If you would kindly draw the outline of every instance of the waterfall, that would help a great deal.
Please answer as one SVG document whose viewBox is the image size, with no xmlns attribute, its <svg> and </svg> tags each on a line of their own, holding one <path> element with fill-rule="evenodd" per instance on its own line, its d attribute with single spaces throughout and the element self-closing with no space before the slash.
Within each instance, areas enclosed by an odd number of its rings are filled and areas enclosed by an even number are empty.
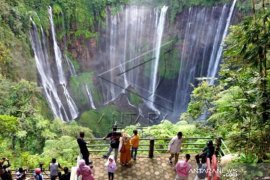
<svg viewBox="0 0 270 180">
<path fill-rule="evenodd" d="M 234 0 L 230 8 L 229 15 L 227 18 L 226 23 L 225 29 L 223 33 L 221 43 L 220 43 L 216 58 L 216 59 L 212 68 L 208 72 L 207 77 L 211 77 L 210 78 L 209 84 L 212 85 L 214 84 L 214 79 L 216 76 L 220 62 L 223 50 L 224 43 L 226 36 L 227 35 L 231 20 L 235 7 L 237 0 Z M 213 64 L 209 64 L 210 66 Z"/>
<path fill-rule="evenodd" d="M 176 96 L 172 97 L 174 101 L 173 106 L 173 111 L 168 113 L 168 118 L 176 121 L 181 113 L 186 111 L 188 103 L 190 99 L 190 94 L 192 91 L 194 86 L 196 87 L 199 81 L 195 81 L 197 77 L 203 77 L 207 76 L 208 72 L 213 70 L 217 71 L 219 69 L 212 67 L 215 63 L 217 67 L 219 62 L 217 59 L 220 55 L 222 53 L 221 44 L 224 39 L 224 34 L 226 34 L 229 26 L 228 20 L 232 19 L 232 9 L 234 8 L 235 2 L 234 2 L 231 7 L 227 5 L 220 6 L 216 6 L 209 8 L 205 8 L 191 7 L 187 10 L 184 11 L 182 16 L 186 18 L 179 23 L 182 27 L 186 27 L 181 29 L 180 34 L 181 41 L 180 56 L 180 64 L 179 68 L 178 77 L 175 89 L 175 95 Z"/>
<path fill-rule="evenodd" d="M 150 91 L 151 93 L 149 99 L 150 104 L 149 104 L 152 109 L 156 110 L 155 106 L 154 105 L 155 97 L 155 93 L 157 84 L 158 72 L 159 62 L 160 50 L 162 39 L 164 27 L 165 22 L 166 14 L 168 8 L 167 6 L 163 6 L 161 10 L 159 19 L 156 34 L 157 38 L 156 36 L 155 54 L 155 58 L 152 73 L 152 81 L 150 85 Z"/>
<path fill-rule="evenodd" d="M 53 79 L 49 63 L 48 56 L 47 48 L 45 40 L 45 36 L 42 27 L 41 29 L 42 37 L 42 42 L 40 41 L 37 28 L 35 24 L 32 19 L 30 19 L 32 23 L 33 28 L 30 32 L 30 37 L 32 48 L 34 52 L 35 62 L 36 60 L 36 65 L 40 78 L 44 93 L 47 100 L 55 118 L 59 118 L 63 120 L 67 120 L 68 118 L 66 111 L 63 105 L 57 92 L 57 87 L 56 89 L 55 83 Z"/>
<path fill-rule="evenodd" d="M 76 72 L 75 68 L 72 62 L 71 63 L 70 57 L 69 59 L 67 55 L 65 55 L 65 59 L 68 66 L 69 71 L 72 76 L 76 76 L 77 75 Z"/>
<path fill-rule="evenodd" d="M 117 64 L 117 60 L 115 56 L 116 56 L 116 45 L 117 35 L 116 37 L 117 29 L 117 15 L 113 17 L 112 18 L 110 32 L 110 45 L 109 54 L 110 62 L 109 60 L 110 66 L 111 67 L 115 67 Z M 115 100 L 118 95 L 118 94 L 116 95 L 115 85 L 113 84 L 111 84 L 110 88 L 111 96 L 111 100 Z M 110 79 L 112 83 L 114 81 L 115 73 L 116 72 L 112 71 L 110 73 Z"/>
<path fill-rule="evenodd" d="M 118 98 L 121 94 L 126 92 L 126 87 L 131 86 L 138 93 L 142 94 L 146 99 L 150 96 L 149 87 L 144 86 L 142 91 L 139 86 L 142 82 L 148 85 L 149 77 L 143 79 L 143 76 L 139 76 L 142 72 L 144 68 L 141 64 L 143 65 L 144 59 L 148 54 L 140 57 L 141 54 L 150 50 L 149 55 L 153 54 L 152 53 L 154 37 L 156 15 L 153 9 L 141 6 L 126 6 L 123 11 L 113 15 L 107 16 L 106 20 L 107 24 L 105 49 L 98 56 L 98 61 L 102 63 L 102 68 L 100 68 L 99 75 L 101 82 L 102 92 L 104 100 L 104 105 Z"/>
<path fill-rule="evenodd" d="M 60 49 L 57 44 L 55 32 L 53 18 L 52 12 L 52 8 L 50 6 L 48 12 L 49 12 L 49 16 L 51 28 L 52 35 L 53 41 L 54 52 L 57 68 L 58 72 L 58 76 L 60 84 L 66 84 L 66 82 L 63 69 L 62 66 L 62 57 Z"/>
<path fill-rule="evenodd" d="M 85 87 L 86 91 L 90 104 L 90 105 L 92 109 L 96 109 L 93 99 L 91 92 L 89 89 L 87 84 L 85 84 Z"/>
<path fill-rule="evenodd" d="M 136 105 L 141 116 L 147 117 L 147 113 L 160 112 L 161 117 L 168 114 L 167 118 L 176 121 L 181 113 L 186 110 L 193 87 L 200 83 L 195 78 L 208 76 L 212 78 L 210 84 L 214 83 L 214 78 L 217 73 L 222 53 L 224 40 L 227 34 L 237 0 L 233 0 L 232 5 L 223 5 L 184 8 L 176 17 L 176 21 L 168 27 L 172 28 L 165 32 L 164 27 L 168 7 L 157 8 L 139 5 L 127 5 L 115 13 L 107 9 L 106 24 L 100 28 L 98 41 L 92 40 L 79 47 L 81 53 L 76 53 L 80 64 L 84 72 L 94 71 L 94 75 L 98 74 L 98 78 L 93 78 L 94 87 L 103 97 L 102 102 L 94 102 L 100 104 L 107 104 L 114 100 L 115 105 L 125 105 L 134 107 L 129 100 L 125 101 L 120 97 L 130 97 L 137 96 L 138 100 Z M 71 60 L 61 52 L 56 37 L 56 30 L 54 26 L 52 9 L 50 6 L 49 11 L 51 43 L 47 42 L 46 33 L 39 29 L 40 38 L 35 23 L 30 32 L 32 48 L 35 54 L 36 64 L 44 94 L 55 117 L 65 120 L 75 119 L 78 115 L 78 109 L 72 97 L 68 82 L 70 76 L 76 76 L 76 72 Z M 82 89 L 89 99 L 89 106 L 96 109 L 89 86 L 83 84 Z M 161 49 L 167 51 L 160 57 Z M 79 108 L 85 110 L 83 103 Z M 164 42 L 164 37 L 171 42 Z"/>
<path fill-rule="evenodd" d="M 49 8 L 49 17 L 50 21 L 51 29 L 52 34 L 54 51 L 55 59 L 57 67 L 58 72 L 59 82 L 62 86 L 64 95 L 68 106 L 71 117 L 71 119 L 75 119 L 78 115 L 79 114 L 78 109 L 75 103 L 69 93 L 66 87 L 66 81 L 64 71 L 62 65 L 62 54 L 56 40 L 56 35 L 54 25 L 52 12 L 52 8 L 50 6 Z"/>
<path fill-rule="evenodd" d="M 213 48 L 211 53 L 210 60 L 208 67 L 207 73 L 207 77 L 210 77 L 211 76 L 211 72 L 213 71 L 216 57 L 218 51 L 218 47 L 221 47 L 219 46 L 220 44 L 220 37 L 222 34 L 222 30 L 224 29 L 222 29 L 225 16 L 226 5 L 224 5 L 222 9 L 221 18 L 219 20 L 216 32 L 216 35 L 214 39 Z"/>
<path fill-rule="evenodd" d="M 125 68 L 126 64 L 125 61 L 126 61 L 127 45 L 128 41 L 127 43 L 127 39 L 128 23 L 128 12 L 126 8 L 125 11 L 125 28 L 124 43 L 124 49 L 123 58 L 121 66 L 121 72 L 123 73 L 124 79 L 124 86 L 125 88 L 123 89 L 123 93 L 125 93 L 125 90 L 128 86 L 128 82 L 126 72 L 125 74 L 126 66 Z"/>
</svg>

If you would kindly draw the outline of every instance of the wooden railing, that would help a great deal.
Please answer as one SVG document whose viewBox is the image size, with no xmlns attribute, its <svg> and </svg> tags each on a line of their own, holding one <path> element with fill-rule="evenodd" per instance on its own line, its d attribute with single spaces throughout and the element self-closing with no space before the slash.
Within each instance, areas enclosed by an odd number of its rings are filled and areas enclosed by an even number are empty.
<svg viewBox="0 0 270 180">
<path fill-rule="evenodd" d="M 171 138 L 141 138 L 139 147 L 138 151 L 142 154 L 148 154 L 149 159 L 150 158 L 154 158 L 154 154 L 159 154 L 166 153 L 168 149 L 168 145 Z M 206 145 L 206 144 L 209 140 L 213 140 L 215 146 L 215 140 L 212 138 L 192 137 L 194 138 L 183 138 L 181 149 L 181 152 L 183 152 L 195 154 L 199 153 Z M 108 140 L 104 140 L 101 138 L 93 138 L 95 139 L 87 140 L 88 144 L 87 146 L 91 154 L 99 154 L 107 152 L 110 145 Z M 228 149 L 223 140 L 221 140 L 220 150 L 220 154 L 223 155 L 230 153 Z"/>
</svg>

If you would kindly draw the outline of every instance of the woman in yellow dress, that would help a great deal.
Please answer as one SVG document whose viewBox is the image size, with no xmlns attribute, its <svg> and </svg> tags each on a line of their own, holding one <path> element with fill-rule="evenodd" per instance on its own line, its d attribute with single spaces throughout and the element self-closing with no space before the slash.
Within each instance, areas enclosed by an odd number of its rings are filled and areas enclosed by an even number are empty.
<svg viewBox="0 0 270 180">
<path fill-rule="evenodd" d="M 124 132 L 123 134 L 122 132 L 122 137 L 120 137 L 119 151 L 120 153 L 120 164 L 124 166 L 128 165 L 129 161 L 130 163 L 131 157 L 130 147 L 131 148 L 130 142 L 130 138 L 128 134 Z"/>
</svg>

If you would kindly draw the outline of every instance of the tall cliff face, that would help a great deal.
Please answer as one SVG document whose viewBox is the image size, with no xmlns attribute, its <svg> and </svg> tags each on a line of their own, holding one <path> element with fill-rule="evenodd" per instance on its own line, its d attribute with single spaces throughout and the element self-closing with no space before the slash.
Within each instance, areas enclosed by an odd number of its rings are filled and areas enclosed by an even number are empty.
<svg viewBox="0 0 270 180">
<path fill-rule="evenodd" d="M 68 90 L 71 94 L 81 113 L 86 110 L 98 108 L 113 103 L 123 107 L 124 103 L 123 114 L 130 107 L 137 113 L 141 119 L 153 118 L 151 122 L 157 122 L 165 117 L 176 122 L 180 114 L 185 111 L 192 89 L 192 85 L 198 84 L 197 77 L 206 77 L 210 71 L 218 69 L 212 67 L 217 63 L 218 54 L 225 30 L 231 20 L 229 14 L 233 14 L 234 4 L 226 4 L 212 7 L 193 7 L 183 10 L 176 18 L 174 23 L 169 23 L 166 17 L 166 8 L 156 8 L 141 6 L 126 6 L 119 12 L 113 15 L 108 8 L 105 24 L 99 28 L 99 38 L 87 40 L 85 39 L 78 39 L 70 43 L 67 49 L 72 56 L 79 64 L 79 68 L 73 67 L 75 62 L 66 57 L 63 65 L 66 77 L 70 81 L 67 85 Z M 135 104 L 131 97 L 141 99 Z M 63 46 L 62 51 L 66 48 Z"/>
</svg>

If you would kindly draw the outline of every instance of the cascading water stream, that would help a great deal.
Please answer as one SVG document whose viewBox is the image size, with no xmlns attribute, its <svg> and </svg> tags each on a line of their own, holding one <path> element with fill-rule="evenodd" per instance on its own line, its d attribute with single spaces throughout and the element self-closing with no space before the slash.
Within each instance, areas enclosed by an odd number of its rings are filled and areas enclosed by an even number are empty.
<svg viewBox="0 0 270 180">
<path fill-rule="evenodd" d="M 181 22 L 181 27 L 186 27 L 181 29 L 181 34 L 180 65 L 179 67 L 177 84 L 174 98 L 173 111 L 168 113 L 168 118 L 177 121 L 181 113 L 185 112 L 190 98 L 189 94 L 192 92 L 194 86 L 196 86 L 200 82 L 195 79 L 198 77 L 205 77 L 209 72 L 216 74 L 218 69 L 218 65 L 220 61 L 220 56 L 222 53 L 222 47 L 219 45 L 223 42 L 228 30 L 229 25 L 232 17 L 234 7 L 236 1 L 234 0 L 231 6 L 227 5 L 220 6 L 216 6 L 209 8 L 190 7 L 188 11 L 183 12 L 183 16 L 187 18 Z M 212 76 L 208 75 L 209 79 Z"/>
<path fill-rule="evenodd" d="M 167 6 L 163 6 L 161 10 L 159 19 L 156 34 L 156 43 L 155 58 L 153 66 L 152 77 L 152 81 L 150 85 L 150 91 L 151 93 L 149 99 L 149 105 L 153 110 L 157 110 L 154 105 L 155 97 L 155 93 L 157 84 L 158 74 L 159 61 L 161 42 L 162 44 L 162 39 L 164 27 L 165 22 L 166 14 L 168 8 Z"/>
<path fill-rule="evenodd" d="M 135 105 L 141 117 L 147 118 L 147 111 L 155 111 L 160 112 L 162 116 L 168 114 L 167 118 L 174 121 L 178 120 L 180 114 L 186 110 L 186 106 L 189 101 L 189 95 L 193 88 L 191 84 L 195 86 L 197 85 L 196 77 L 204 77 L 213 71 L 217 71 L 219 62 L 218 58 L 222 53 L 222 46 L 220 44 L 228 30 L 228 21 L 230 21 L 232 14 L 232 9 L 235 5 L 236 0 L 232 5 L 219 5 L 212 7 L 191 7 L 189 10 L 185 9 L 177 16 L 175 24 L 171 25 L 173 29 L 163 32 L 167 7 L 163 7 L 160 13 L 159 9 L 143 6 L 125 6 L 122 11 L 112 15 L 108 9 L 108 16 L 106 16 L 107 24 L 104 29 L 100 30 L 100 37 L 97 43 L 86 43 L 89 47 L 86 53 L 82 47 L 80 53 L 73 53 L 73 48 L 71 54 L 76 56 L 80 65 L 87 65 L 81 70 L 89 72 L 92 71 L 100 77 L 93 80 L 93 88 L 102 94 L 103 100 L 94 103 L 103 104 L 107 104 L 111 102 L 122 107 L 126 101 L 130 106 L 135 107 L 130 102 L 134 103 L 134 98 L 136 95 L 139 103 Z M 76 117 L 78 113 L 77 107 L 68 91 L 68 77 L 76 75 L 76 71 L 70 59 L 60 52 L 56 39 L 56 34 L 52 14 L 52 9 L 49 7 L 52 43 L 53 47 L 46 49 L 46 43 L 43 38 L 39 40 L 43 49 L 44 53 L 35 52 L 36 57 L 43 60 L 38 61 L 36 66 L 42 66 L 43 70 L 38 69 L 40 74 L 45 74 L 46 78 L 41 81 L 47 99 L 56 117 L 66 120 Z M 166 47 L 162 48 L 166 54 L 159 59 L 162 41 L 162 37 L 166 34 L 166 38 L 173 41 L 172 45 L 167 45 L 163 42 Z M 91 93 L 90 88 L 82 84 L 83 93 L 88 95 L 90 105 L 94 110 L 96 105 L 91 103 Z M 83 103 L 79 108 L 85 110 L 86 106 Z M 131 98 L 125 101 L 122 97 Z M 37 43 L 36 40 L 32 40 L 32 44 Z M 49 85 L 45 83 L 43 81 L 49 81 Z M 52 54 L 55 58 L 50 57 Z M 51 48 L 52 52 L 48 52 Z M 167 67 L 173 69 L 165 69 Z"/>
<path fill-rule="evenodd" d="M 92 109 L 96 109 L 93 99 L 91 92 L 88 87 L 89 86 L 85 84 L 85 87 L 86 91 L 89 101 L 90 105 Z"/>
<path fill-rule="evenodd" d="M 71 119 L 75 119 L 78 115 L 79 114 L 78 109 L 75 103 L 69 93 L 66 87 L 66 81 L 64 71 L 62 65 L 62 54 L 56 40 L 56 35 L 54 25 L 52 12 L 52 8 L 50 6 L 49 8 L 49 17 L 50 21 L 51 29 L 52 34 L 54 51 L 55 59 L 57 67 L 58 72 L 59 82 L 62 86 L 64 95 L 65 96 L 71 117 Z"/>
<path fill-rule="evenodd" d="M 50 22 L 52 35 L 53 41 L 54 52 L 56 64 L 57 66 L 59 82 L 61 84 L 66 84 L 66 82 L 63 69 L 62 66 L 62 55 L 59 47 L 58 46 L 56 39 L 54 24 L 53 20 L 52 9 L 50 6 L 49 9 L 48 8 Z"/>
<path fill-rule="evenodd" d="M 49 105 L 53 112 L 55 118 L 59 118 L 63 120 L 67 120 L 68 118 L 66 111 L 63 105 L 57 92 L 57 89 L 54 82 L 50 68 L 47 52 L 47 49 L 45 41 L 45 36 L 42 28 L 41 27 L 42 40 L 42 44 L 41 41 L 40 41 L 36 25 L 33 21 L 34 20 L 30 19 L 32 23 L 33 28 L 30 32 L 30 37 L 32 48 L 33 49 L 35 58 L 36 64 L 37 69 L 40 76 L 41 82 L 46 98 L 48 101 Z"/>
<path fill-rule="evenodd" d="M 214 84 L 214 81 L 218 70 L 218 66 L 219 66 L 223 50 L 224 43 L 226 36 L 227 35 L 231 20 L 235 7 L 237 0 L 234 0 L 232 4 L 230 9 L 228 19 L 227 17 L 225 29 L 223 33 L 222 39 L 218 50 L 216 59 L 213 67 L 211 71 L 209 72 L 208 77 L 210 77 L 210 79 L 209 84 L 212 85 Z"/>
<path fill-rule="evenodd" d="M 71 58 L 68 58 L 65 54 L 65 59 L 68 66 L 69 71 L 72 76 L 76 76 L 77 75 L 76 72 L 75 68 L 73 64 L 70 59 Z"/>
<path fill-rule="evenodd" d="M 213 72 L 215 61 L 217 57 L 216 55 L 217 55 L 218 48 L 220 44 L 220 37 L 222 33 L 223 21 L 225 17 L 226 13 L 225 15 L 226 5 L 223 5 L 221 16 L 221 18 L 219 20 L 216 32 L 217 35 L 215 36 L 214 41 L 213 48 L 211 53 L 210 60 L 207 73 L 207 77 L 210 77 L 211 75 L 212 70 Z"/>
<path fill-rule="evenodd" d="M 125 61 L 126 61 L 127 45 L 128 41 L 127 43 L 127 38 L 128 22 L 129 24 L 128 19 L 128 12 L 126 8 L 125 11 L 125 28 L 124 43 L 124 51 L 122 63 L 121 68 L 121 72 L 123 73 L 124 79 L 124 86 L 123 93 L 125 93 L 127 86 L 128 88 L 128 83 L 127 76 L 125 72 L 126 68 L 125 65 L 126 67 Z"/>
</svg>

